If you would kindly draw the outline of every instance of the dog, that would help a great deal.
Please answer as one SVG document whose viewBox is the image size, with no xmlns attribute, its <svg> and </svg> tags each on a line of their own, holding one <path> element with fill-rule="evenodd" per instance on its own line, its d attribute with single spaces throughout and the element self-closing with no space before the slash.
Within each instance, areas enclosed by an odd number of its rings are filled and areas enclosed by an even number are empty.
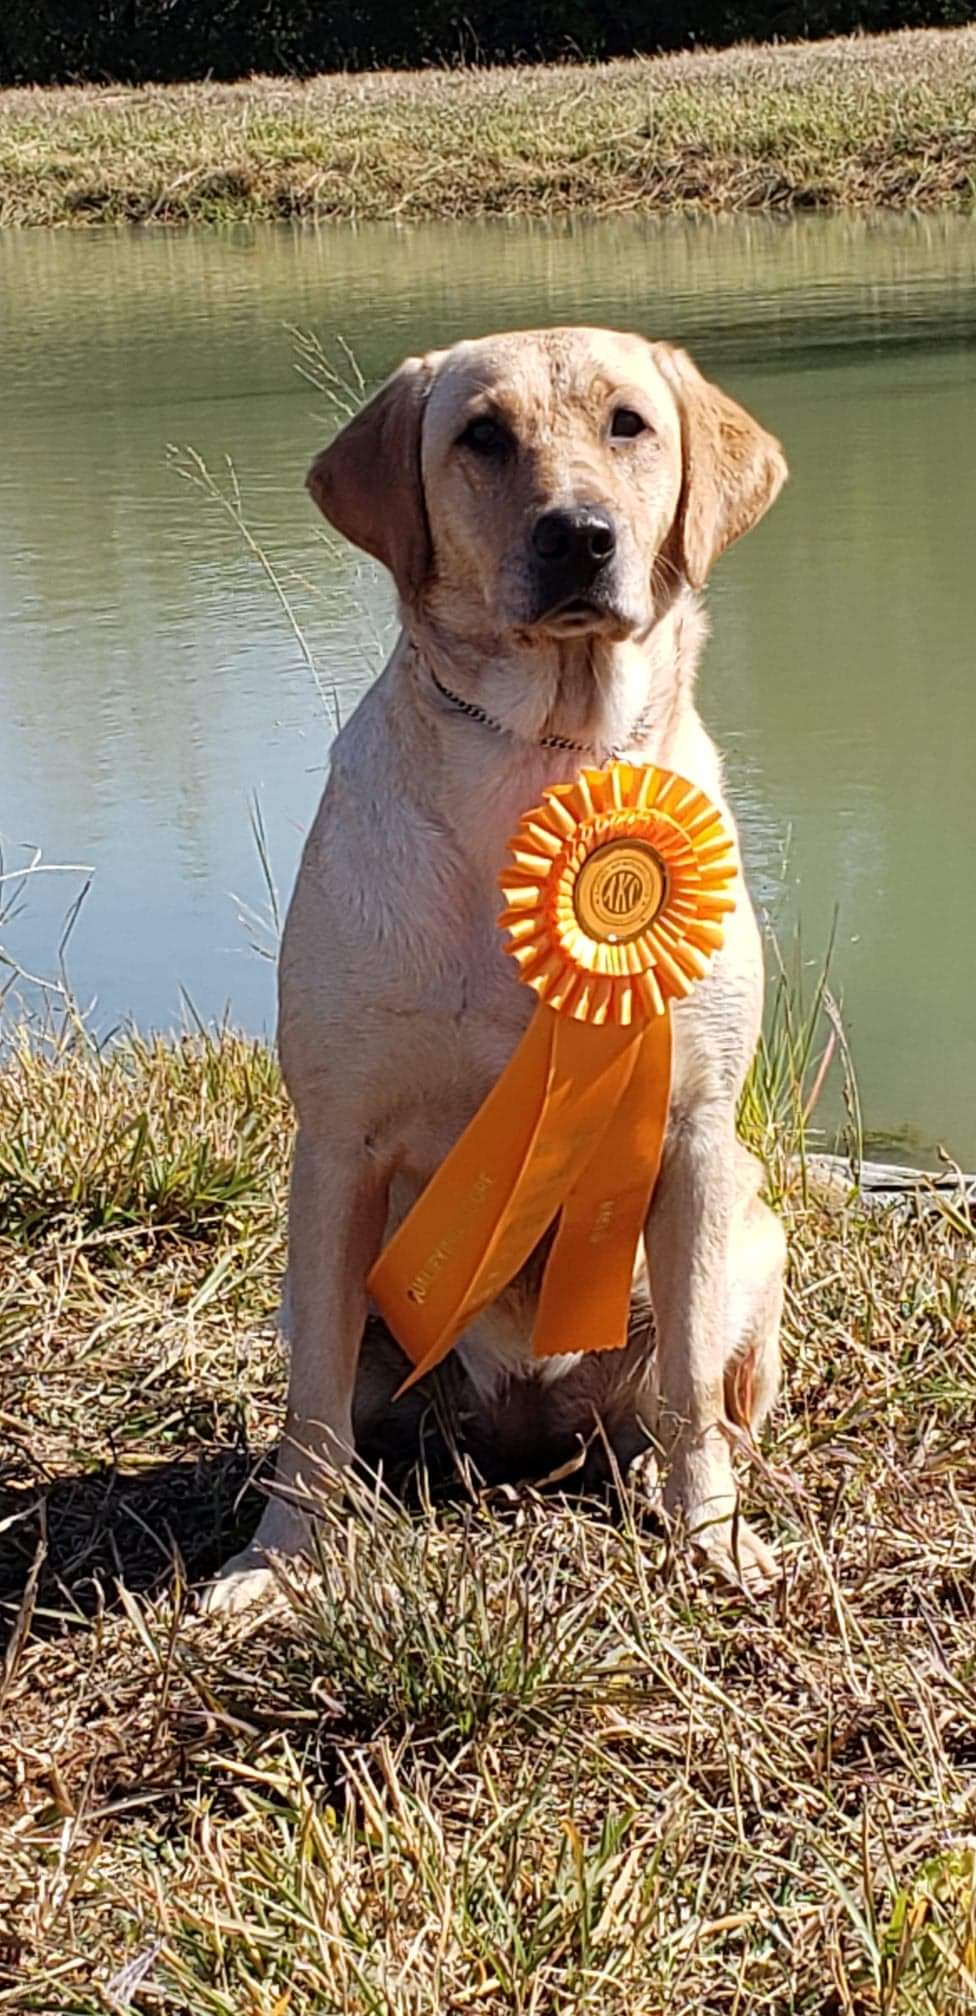
<svg viewBox="0 0 976 2016">
<path fill-rule="evenodd" d="M 672 344 L 578 327 L 471 340 L 406 361 L 312 464 L 307 487 L 329 523 L 393 574 L 403 626 L 390 660 L 336 740 L 325 794 L 305 846 L 280 958 L 279 1054 L 299 1123 L 290 1190 L 287 1304 L 291 1357 L 287 1421 L 274 1488 L 253 1543 L 211 1584 L 206 1607 L 236 1609 L 266 1589 L 273 1555 L 295 1556 L 309 1545 L 302 1493 L 340 1478 L 359 1444 L 377 1445 L 417 1408 L 417 1393 L 393 1400 L 408 1365 L 369 1314 L 366 1281 L 372 1263 L 505 1068 L 536 1005 L 502 948 L 497 880 L 512 831 L 545 790 L 613 757 L 675 769 L 712 797 L 733 832 L 717 753 L 694 708 L 695 675 L 706 626 L 699 597 L 713 562 L 773 504 L 787 473 L 781 445 Z M 484 1449 L 518 1441 L 521 1461 L 598 1433 L 622 1467 L 650 1445 L 665 1462 L 664 1506 L 724 1575 L 758 1590 L 778 1577 L 776 1557 L 738 1513 L 733 1430 L 757 1432 L 777 1392 L 785 1249 L 780 1223 L 760 1198 L 761 1169 L 735 1139 L 736 1104 L 761 1027 L 762 963 L 757 921 L 743 890 L 708 974 L 673 1011 L 674 1071 L 664 1156 L 635 1273 L 635 1312 L 648 1297 L 654 1322 L 637 1320 L 626 1350 L 534 1361 L 530 1353 L 540 1256 L 456 1343 L 450 1389 Z"/>
</svg>

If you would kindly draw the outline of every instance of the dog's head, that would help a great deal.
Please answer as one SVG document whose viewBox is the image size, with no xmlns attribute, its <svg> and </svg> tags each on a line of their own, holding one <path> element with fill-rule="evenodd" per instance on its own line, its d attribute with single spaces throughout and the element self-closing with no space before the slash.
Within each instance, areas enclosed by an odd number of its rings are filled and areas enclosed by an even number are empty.
<svg viewBox="0 0 976 2016">
<path fill-rule="evenodd" d="M 638 337 L 584 328 L 492 336 L 407 361 L 316 460 L 308 477 L 311 494 L 334 527 L 391 569 L 404 607 L 422 606 L 457 635 L 518 634 L 521 640 L 601 634 L 620 639 L 648 629 L 683 580 L 698 589 L 721 551 L 755 524 L 775 498 L 787 472 L 781 447 L 751 416 L 704 378 L 683 351 Z"/>
</svg>

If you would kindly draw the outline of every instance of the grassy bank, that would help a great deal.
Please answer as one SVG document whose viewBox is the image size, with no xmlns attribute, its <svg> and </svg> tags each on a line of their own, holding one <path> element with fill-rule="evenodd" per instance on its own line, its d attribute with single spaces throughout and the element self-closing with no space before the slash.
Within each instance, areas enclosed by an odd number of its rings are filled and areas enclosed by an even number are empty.
<svg viewBox="0 0 976 2016">
<path fill-rule="evenodd" d="M 277 1292 L 290 1121 L 269 1054 L 231 1035 L 206 1044 L 123 1044 L 111 1056 L 25 1044 L 0 1068 L 0 1617 L 10 1637 L 0 1690 L 0 1930 L 22 1944 L 0 1967 L 0 2007 L 65 2012 L 164 2011 L 183 2016 L 442 2015 L 605 2015 L 961 2016 L 976 1996 L 976 1702 L 973 1649 L 976 1500 L 973 1229 L 962 1206 L 871 1212 L 854 1193 L 818 1201 L 773 1158 L 793 1251 L 787 1321 L 788 1392 L 749 1490 L 759 1524 L 778 1536 L 788 1571 L 783 1600 L 751 1611 L 712 1589 L 648 1517 L 524 1492 L 472 1498 L 409 1516 L 392 1506 L 346 1518 L 328 1557 L 328 1585 L 290 1588 L 280 1618 L 201 1623 L 185 1613 L 185 1579 L 206 1573 L 255 1517 L 254 1464 L 278 1430 L 284 1369 L 269 1326 Z M 759 1076 L 745 1119 L 767 1147 L 790 1147 L 788 1111 Z"/>
<path fill-rule="evenodd" d="M 240 85 L 9 91 L 0 95 L 0 224 L 223 221 L 266 218 L 365 220 L 704 210 L 962 207 L 972 203 L 976 173 L 976 28 L 641 60 L 591 67 L 330 77 L 303 82 L 257 79 Z"/>
</svg>

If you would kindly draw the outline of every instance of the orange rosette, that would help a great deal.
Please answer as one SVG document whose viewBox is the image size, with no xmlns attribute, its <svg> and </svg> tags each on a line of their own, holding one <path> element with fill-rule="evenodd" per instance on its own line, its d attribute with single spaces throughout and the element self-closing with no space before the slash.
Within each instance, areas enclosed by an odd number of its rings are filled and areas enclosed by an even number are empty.
<svg viewBox="0 0 976 2016">
<path fill-rule="evenodd" d="M 641 1018 L 663 1014 L 669 1001 L 687 995 L 722 942 L 722 918 L 735 907 L 729 886 L 736 876 L 735 852 L 718 811 L 701 791 L 673 772 L 618 763 L 605 770 L 584 770 L 573 784 L 547 790 L 542 805 L 524 818 L 510 846 L 511 865 L 500 878 L 507 905 L 499 920 L 523 980 L 556 1012 L 599 1026 L 608 1022 L 627 1027 Z"/>
<path fill-rule="evenodd" d="M 536 993 L 539 1005 L 510 1063 L 373 1268 L 368 1286 L 385 1320 L 415 1366 L 408 1385 L 444 1357 L 467 1326 L 503 1291 L 546 1235 L 553 1231 L 532 1341 L 536 1356 L 622 1346 L 626 1338 L 635 1257 L 663 1152 L 671 1078 L 670 1004 L 688 995 L 722 942 L 723 918 L 734 907 L 735 851 L 718 810 L 697 787 L 668 770 L 615 763 L 604 770 L 585 769 L 571 785 L 550 788 L 519 824 L 500 883 L 506 902 L 499 922 L 522 980 Z"/>
</svg>

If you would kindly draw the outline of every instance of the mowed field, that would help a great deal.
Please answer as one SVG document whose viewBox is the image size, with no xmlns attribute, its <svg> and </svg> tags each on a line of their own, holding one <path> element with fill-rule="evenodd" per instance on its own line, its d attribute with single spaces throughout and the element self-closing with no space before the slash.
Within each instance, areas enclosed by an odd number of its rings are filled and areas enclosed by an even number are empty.
<svg viewBox="0 0 976 2016">
<path fill-rule="evenodd" d="M 0 224 L 170 223 L 268 219 L 402 220 L 620 212 L 969 207 L 976 177 L 976 27 L 634 60 L 603 65 L 322 77 L 305 82 L 259 78 L 236 85 L 7 91 L 0 94 Z"/>
</svg>

